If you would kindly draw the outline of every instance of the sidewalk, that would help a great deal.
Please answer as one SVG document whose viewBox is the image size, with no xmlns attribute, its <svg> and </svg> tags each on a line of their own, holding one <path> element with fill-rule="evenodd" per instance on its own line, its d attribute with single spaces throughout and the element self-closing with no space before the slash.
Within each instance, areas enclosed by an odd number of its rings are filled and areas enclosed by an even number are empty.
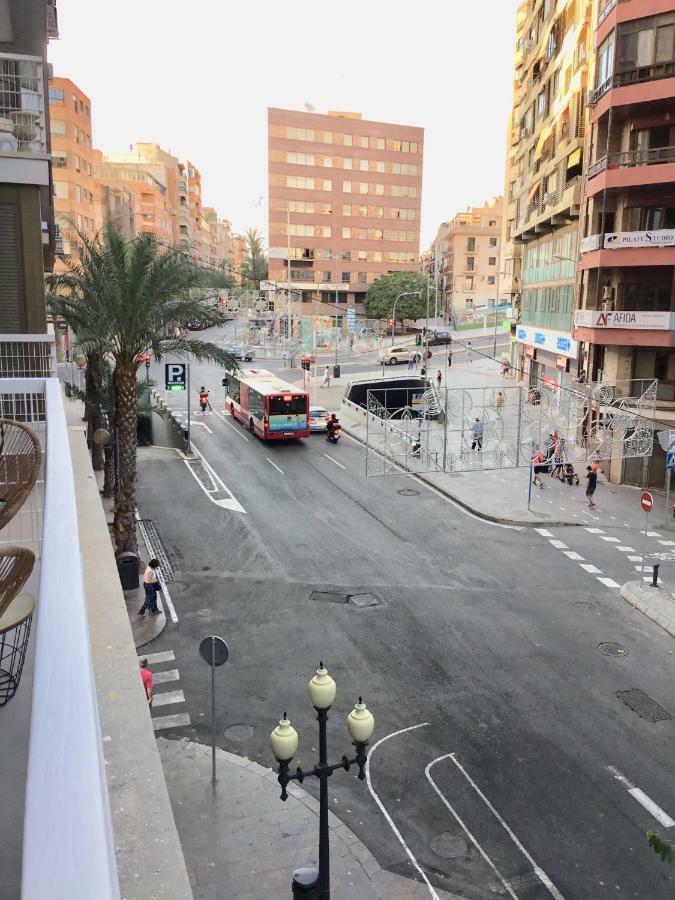
<svg viewBox="0 0 675 900">
<path fill-rule="evenodd" d="M 158 746 L 195 900 L 255 900 L 290 897 L 293 871 L 300 866 L 316 865 L 318 854 L 318 801 L 296 784 L 290 784 L 287 802 L 280 801 L 276 773 L 249 760 L 217 749 L 217 785 L 211 785 L 211 747 L 188 741 L 158 738 Z M 423 882 L 400 876 L 382 869 L 363 843 L 335 816 L 329 812 L 331 864 L 331 895 L 334 900 L 413 900 L 430 896 L 428 888 Z M 440 900 L 464 900 L 458 896 L 436 889 Z"/>
<path fill-rule="evenodd" d="M 655 622 L 672 636 L 675 637 L 675 595 L 669 591 L 637 581 L 631 581 L 624 584 L 620 592 L 624 600 Z"/>
</svg>

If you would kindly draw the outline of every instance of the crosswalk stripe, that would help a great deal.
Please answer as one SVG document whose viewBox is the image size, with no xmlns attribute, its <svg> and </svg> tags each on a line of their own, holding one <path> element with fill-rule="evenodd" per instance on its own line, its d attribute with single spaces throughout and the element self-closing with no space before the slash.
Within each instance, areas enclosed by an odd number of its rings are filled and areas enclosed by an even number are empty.
<svg viewBox="0 0 675 900">
<path fill-rule="evenodd" d="M 155 731 L 172 728 L 183 727 L 191 724 L 190 716 L 186 713 L 163 716 L 152 719 L 153 728 Z"/>
<path fill-rule="evenodd" d="M 145 657 L 147 660 L 149 665 L 165 662 L 174 661 L 175 657 L 174 652 L 171 650 L 145 654 L 140 654 L 139 658 Z"/>
<path fill-rule="evenodd" d="M 153 693 L 153 708 L 172 704 L 185 702 L 185 697 L 182 690 L 176 690 L 174 691 L 169 691 L 158 693 Z"/>
<path fill-rule="evenodd" d="M 178 669 L 172 669 L 160 672 L 153 673 L 153 684 L 155 685 L 173 681 L 178 681 L 180 677 Z"/>
</svg>

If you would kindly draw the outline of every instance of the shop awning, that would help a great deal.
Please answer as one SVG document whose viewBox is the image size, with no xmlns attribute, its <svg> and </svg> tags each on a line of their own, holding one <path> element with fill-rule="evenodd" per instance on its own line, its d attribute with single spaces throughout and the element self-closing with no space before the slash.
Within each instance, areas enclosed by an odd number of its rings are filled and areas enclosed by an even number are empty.
<svg viewBox="0 0 675 900">
<path fill-rule="evenodd" d="M 567 162 L 567 168 L 568 170 L 580 164 L 581 160 L 581 148 L 576 148 L 569 156 Z"/>
</svg>

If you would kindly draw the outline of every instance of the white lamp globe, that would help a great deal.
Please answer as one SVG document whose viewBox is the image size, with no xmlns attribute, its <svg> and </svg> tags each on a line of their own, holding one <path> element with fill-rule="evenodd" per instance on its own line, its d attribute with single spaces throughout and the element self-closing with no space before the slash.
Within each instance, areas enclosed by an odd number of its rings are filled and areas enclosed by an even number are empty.
<svg viewBox="0 0 675 900">
<path fill-rule="evenodd" d="M 280 762 L 286 762 L 291 760 L 297 751 L 298 743 L 298 734 L 291 724 L 284 711 L 283 717 L 270 735 L 270 744 L 274 757 Z"/>
<path fill-rule="evenodd" d="M 372 734 L 374 729 L 374 717 L 367 708 L 361 697 L 360 697 L 354 708 L 347 717 L 347 726 L 353 741 L 363 743 L 368 741 Z"/>
<path fill-rule="evenodd" d="M 320 661 L 320 665 L 315 674 L 309 682 L 308 688 L 310 700 L 315 709 L 320 710 L 327 710 L 332 704 L 336 695 L 336 684 L 323 665 Z"/>
</svg>

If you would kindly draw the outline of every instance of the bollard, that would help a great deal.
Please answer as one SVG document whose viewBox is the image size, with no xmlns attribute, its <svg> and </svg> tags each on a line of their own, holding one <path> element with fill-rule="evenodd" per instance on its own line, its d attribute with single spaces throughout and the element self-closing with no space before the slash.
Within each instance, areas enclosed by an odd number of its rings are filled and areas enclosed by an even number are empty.
<svg viewBox="0 0 675 900">
<path fill-rule="evenodd" d="M 652 586 L 657 587 L 658 585 L 658 576 L 660 565 L 661 564 L 655 563 L 653 567 Z"/>
</svg>

